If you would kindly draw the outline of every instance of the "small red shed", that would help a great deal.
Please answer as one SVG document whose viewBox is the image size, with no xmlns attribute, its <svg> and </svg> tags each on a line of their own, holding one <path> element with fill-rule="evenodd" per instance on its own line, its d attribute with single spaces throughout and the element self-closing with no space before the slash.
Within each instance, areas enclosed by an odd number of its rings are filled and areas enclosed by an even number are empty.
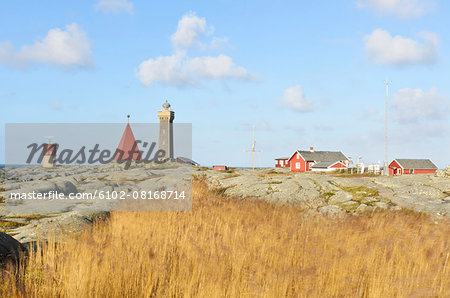
<svg viewBox="0 0 450 298">
<path fill-rule="evenodd" d="M 432 161 L 428 159 L 394 159 L 389 165 L 389 176 L 401 175 L 406 174 L 421 174 L 436 173 L 438 168 Z"/>
<path fill-rule="evenodd" d="M 228 169 L 228 167 L 224 165 L 214 165 L 213 168 L 215 170 L 224 171 Z"/>
<path fill-rule="evenodd" d="M 276 158 L 275 161 L 275 167 L 289 167 L 289 158 L 287 157 L 279 157 L 281 158 Z"/>
</svg>

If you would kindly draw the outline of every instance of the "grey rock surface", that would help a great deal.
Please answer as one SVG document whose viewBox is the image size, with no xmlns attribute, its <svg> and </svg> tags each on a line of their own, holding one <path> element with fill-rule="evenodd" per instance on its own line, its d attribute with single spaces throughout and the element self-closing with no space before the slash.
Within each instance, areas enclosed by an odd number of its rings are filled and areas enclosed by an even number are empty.
<svg viewBox="0 0 450 298">
<path fill-rule="evenodd" d="M 105 217 L 113 210 L 184 210 L 190 208 L 190 201 L 192 170 L 190 165 L 173 163 L 157 164 L 133 163 L 128 170 L 124 170 L 124 164 L 111 163 L 104 165 L 82 166 L 58 166 L 54 168 L 30 167 L 0 169 L 0 186 L 1 190 L 0 211 L 0 229 L 12 235 L 16 239 L 23 243 L 36 240 L 45 241 L 52 232 L 57 239 L 64 233 L 80 231 L 96 219 Z M 164 190 L 184 190 L 189 200 L 184 201 L 164 200 L 139 200 L 145 194 L 149 198 L 149 192 L 160 191 Z M 51 194 L 57 194 L 61 197 L 50 197 Z M 34 195 L 33 199 L 27 199 L 30 194 Z M 38 194 L 43 195 L 37 199 Z"/>
<path fill-rule="evenodd" d="M 450 177 L 450 166 L 448 166 L 443 170 L 439 170 L 436 172 L 436 176 L 439 177 Z"/>
<path fill-rule="evenodd" d="M 338 206 L 334 205 L 327 205 L 329 206 L 325 206 L 318 208 L 318 212 L 324 215 L 335 218 L 339 218 L 344 216 L 345 212 L 343 209 Z"/>
<path fill-rule="evenodd" d="M 265 169 L 231 169 L 227 171 L 216 171 L 204 168 L 197 168 L 194 175 L 205 175 L 211 187 L 229 196 L 240 197 L 249 197 L 266 200 L 270 202 L 287 203 L 293 203 L 304 208 L 316 209 L 328 205 L 336 205 L 348 213 L 359 213 L 362 209 L 371 210 L 375 208 L 391 210 L 398 210 L 404 208 L 427 213 L 437 218 L 448 217 L 450 213 L 450 179 L 446 177 L 438 177 L 432 174 L 422 174 L 391 177 L 381 176 L 344 176 L 336 174 L 312 173 L 293 173 L 287 168 Z M 360 208 L 361 203 L 365 205 Z"/>
</svg>

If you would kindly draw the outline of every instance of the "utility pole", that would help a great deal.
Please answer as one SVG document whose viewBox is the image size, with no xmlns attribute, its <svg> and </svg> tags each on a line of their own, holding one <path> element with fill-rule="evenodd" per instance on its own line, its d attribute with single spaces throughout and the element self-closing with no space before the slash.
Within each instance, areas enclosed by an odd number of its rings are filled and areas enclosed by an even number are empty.
<svg viewBox="0 0 450 298">
<path fill-rule="evenodd" d="M 255 133 L 255 126 L 253 126 L 253 130 L 252 145 L 252 149 L 248 150 L 245 151 L 248 152 L 252 152 L 252 170 L 254 170 L 255 164 L 255 152 L 261 152 L 260 150 L 256 150 L 255 145 L 255 137 L 254 139 Z"/>
<path fill-rule="evenodd" d="M 389 86 L 393 83 L 390 81 L 385 80 L 384 83 L 386 86 L 386 95 L 385 114 L 385 139 L 384 158 L 384 175 L 388 175 L 388 128 L 388 98 Z"/>
</svg>

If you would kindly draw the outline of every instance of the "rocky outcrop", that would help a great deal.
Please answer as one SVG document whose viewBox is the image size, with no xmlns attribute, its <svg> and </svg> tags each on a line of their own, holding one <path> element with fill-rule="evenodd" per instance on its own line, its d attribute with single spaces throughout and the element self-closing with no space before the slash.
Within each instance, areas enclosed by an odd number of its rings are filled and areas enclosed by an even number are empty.
<svg viewBox="0 0 450 298">
<path fill-rule="evenodd" d="M 190 195 L 190 188 L 189 184 L 192 177 L 192 170 L 190 166 L 175 163 L 159 164 L 133 163 L 128 170 L 124 170 L 124 164 L 111 163 L 103 165 L 81 166 L 59 166 L 49 169 L 41 167 L 24 167 L 0 169 L 0 230 L 8 233 L 23 244 L 29 243 L 37 240 L 44 241 L 51 235 L 58 241 L 60 236 L 67 233 L 76 233 L 82 230 L 96 220 L 108 217 L 110 211 L 117 210 L 179 210 L 183 208 L 189 209 Z M 179 189 L 186 190 L 187 200 L 153 200 L 149 199 L 151 195 L 155 196 L 155 191 L 169 190 L 173 192 Z M 144 199 L 142 192 L 148 200 L 137 200 L 135 195 Z"/>
<path fill-rule="evenodd" d="M 366 177 L 319 173 L 292 173 L 287 168 L 250 170 L 244 169 L 230 169 L 226 171 L 216 171 L 204 168 L 199 168 L 193 173 L 200 175 L 205 174 L 212 189 L 224 195 L 234 197 L 249 197 L 276 203 L 293 203 L 301 208 L 320 211 L 319 213 L 334 217 L 335 213 L 340 214 L 338 207 L 346 214 L 363 214 L 377 210 L 391 210 L 408 209 L 429 214 L 436 218 L 446 217 L 450 215 L 450 187 L 447 178 L 437 177 L 431 174 L 406 175 L 394 177 L 382 176 L 370 176 Z M 332 207 L 320 209 L 327 206 Z M 446 170 L 450 170 L 448 166 Z"/>
<path fill-rule="evenodd" d="M 332 218 L 339 218 L 344 216 L 345 212 L 343 209 L 338 206 L 334 205 L 327 205 L 329 206 L 325 206 L 318 208 L 318 212 L 324 215 L 328 216 Z"/>
<path fill-rule="evenodd" d="M 22 245 L 22 244 L 7 234 L 0 232 L 0 267 L 4 267 L 9 263 L 16 264 L 21 256 L 22 256 L 26 253 L 26 249 Z"/>
<path fill-rule="evenodd" d="M 450 177 L 450 166 L 448 166 L 444 169 L 446 170 L 439 170 L 436 172 L 436 176 L 439 177 Z"/>
</svg>

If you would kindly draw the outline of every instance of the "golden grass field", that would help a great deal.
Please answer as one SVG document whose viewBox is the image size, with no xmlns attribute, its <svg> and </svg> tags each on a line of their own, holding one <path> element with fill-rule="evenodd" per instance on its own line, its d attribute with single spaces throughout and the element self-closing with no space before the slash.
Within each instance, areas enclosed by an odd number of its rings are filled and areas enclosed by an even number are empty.
<svg viewBox="0 0 450 298">
<path fill-rule="evenodd" d="M 73 235 L 56 245 L 52 243 L 30 256 L 27 267 L 16 275 L 5 273 L 0 281 L 0 295 L 5 296 L 26 296 L 49 297 L 55 296 L 86 297 L 281 297 L 450 297 L 450 228 L 448 222 L 434 223 L 426 216 L 410 212 L 377 212 L 361 216 L 352 216 L 338 221 L 321 217 L 304 217 L 302 210 L 293 207 L 275 205 L 259 201 L 229 199 L 213 194 L 203 180 L 193 180 L 193 212 L 115 212 L 105 222 L 99 222 L 79 235 Z"/>
</svg>

